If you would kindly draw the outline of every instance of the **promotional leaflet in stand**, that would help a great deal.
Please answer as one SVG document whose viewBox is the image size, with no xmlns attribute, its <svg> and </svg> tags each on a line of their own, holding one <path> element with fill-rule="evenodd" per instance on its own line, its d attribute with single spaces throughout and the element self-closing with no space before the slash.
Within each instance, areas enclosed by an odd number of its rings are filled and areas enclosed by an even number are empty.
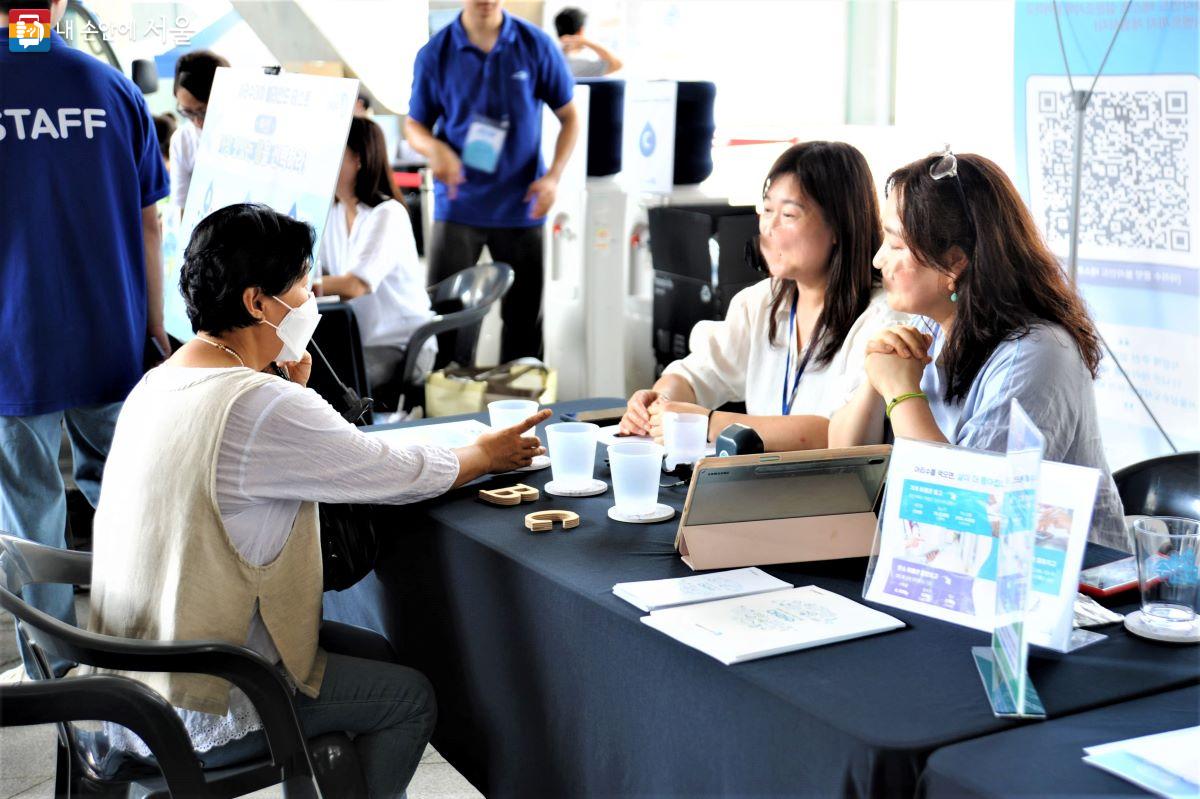
<svg viewBox="0 0 1200 799">
<path fill-rule="evenodd" d="M 997 557 L 1008 464 L 1003 454 L 898 438 L 892 452 L 875 553 L 869 568 L 864 597 L 868 600 L 988 632 L 995 628 Z M 1031 590 L 1027 608 L 1028 640 L 1033 644 L 1063 651 L 1070 649 L 1074 600 L 1099 477 L 1097 469 L 1045 461 L 1041 467 L 1037 501 Z"/>
</svg>

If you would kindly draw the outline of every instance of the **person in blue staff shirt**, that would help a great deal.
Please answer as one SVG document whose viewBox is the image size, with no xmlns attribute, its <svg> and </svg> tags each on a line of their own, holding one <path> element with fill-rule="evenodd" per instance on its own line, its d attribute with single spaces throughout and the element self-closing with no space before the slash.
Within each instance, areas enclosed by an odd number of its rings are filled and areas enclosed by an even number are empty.
<svg viewBox="0 0 1200 799">
<path fill-rule="evenodd" d="M 58 458 L 64 423 L 71 443 L 76 483 L 93 506 L 98 502 L 101 476 L 122 400 L 141 376 L 148 335 L 165 354 L 170 348 L 162 317 L 162 269 L 156 203 L 169 192 L 153 119 L 138 89 L 115 69 L 70 46 L 50 30 L 47 50 L 32 50 L 8 38 L 8 16 L 15 9 L 49 10 L 50 27 L 64 15 L 68 0 L 0 0 L 0 221 L 0 499 L 0 530 L 47 545 L 65 546 L 66 502 Z M 69 585 L 27 587 L 25 596 L 35 607 L 74 624 L 73 592 Z"/>
<path fill-rule="evenodd" d="M 540 355 L 542 349 L 541 312 L 544 219 L 555 201 L 558 182 L 576 141 L 579 125 L 573 103 L 573 79 L 560 51 L 546 32 L 503 11 L 503 0 L 464 0 L 463 11 L 455 20 L 432 37 L 416 56 L 409 114 L 404 128 L 409 143 L 429 160 L 435 180 L 435 223 L 430 246 L 429 275 L 431 284 L 475 264 L 485 244 L 494 260 L 512 265 L 516 280 L 502 302 L 501 360 Z M 548 105 L 561 123 L 551 164 L 546 168 L 541 157 L 542 105 Z"/>
<path fill-rule="evenodd" d="M 874 260 L 893 310 L 916 315 L 915 324 L 895 325 L 879 331 L 867 345 L 866 381 L 829 423 L 829 447 L 860 445 L 868 423 L 886 412 L 896 436 L 994 451 L 1006 448 L 1011 401 L 1016 399 L 1045 437 L 1045 459 L 1095 468 L 1101 472 L 1091 524 L 1091 540 L 1119 549 L 1130 550 L 1121 501 L 1109 471 L 1101 439 L 1093 385 L 1101 357 L 1101 341 L 1084 302 L 1050 252 L 1014 185 L 996 163 L 978 155 L 950 153 L 949 149 L 893 171 L 886 184 L 883 243 Z"/>
</svg>

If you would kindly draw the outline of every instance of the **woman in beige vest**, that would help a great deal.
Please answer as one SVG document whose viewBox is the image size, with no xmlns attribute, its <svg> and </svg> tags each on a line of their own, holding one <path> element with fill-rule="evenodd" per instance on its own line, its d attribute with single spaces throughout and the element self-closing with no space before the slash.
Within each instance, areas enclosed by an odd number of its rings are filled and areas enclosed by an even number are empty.
<svg viewBox="0 0 1200 799">
<path fill-rule="evenodd" d="M 401 796 L 433 731 L 436 713 L 432 687 L 421 673 L 396 664 L 325 652 L 318 645 L 322 583 L 316 502 L 407 503 L 433 497 L 482 475 L 528 465 L 543 450 L 536 437 L 522 435 L 549 414 L 547 410 L 512 428 L 482 435 L 473 445 L 457 449 L 428 446 L 395 447 L 360 432 L 306 385 L 312 361 L 305 349 L 319 318 L 307 284 L 313 229 L 263 206 L 242 204 L 218 210 L 197 225 L 186 251 L 180 284 L 196 337 L 141 380 L 127 398 L 116 428 L 96 513 L 91 628 L 102 633 L 151 640 L 219 639 L 247 646 L 276 663 L 296 689 L 297 712 L 307 737 L 341 730 L 352 733 L 372 796 Z M 267 752 L 260 721 L 244 695 L 220 680 L 192 674 L 137 675 L 176 705 L 206 766 L 224 765 Z M 121 728 L 111 727 L 114 745 L 147 756 L 144 744 Z"/>
</svg>

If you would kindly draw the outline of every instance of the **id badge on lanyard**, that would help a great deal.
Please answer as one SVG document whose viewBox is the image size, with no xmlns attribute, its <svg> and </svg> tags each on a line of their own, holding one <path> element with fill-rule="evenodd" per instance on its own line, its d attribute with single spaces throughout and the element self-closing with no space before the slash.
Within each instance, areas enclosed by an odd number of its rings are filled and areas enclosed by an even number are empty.
<svg viewBox="0 0 1200 799">
<path fill-rule="evenodd" d="M 470 168 L 489 174 L 495 173 L 508 132 L 508 122 L 493 119 L 478 113 L 473 113 L 467 134 L 462 154 L 462 162 Z"/>
</svg>

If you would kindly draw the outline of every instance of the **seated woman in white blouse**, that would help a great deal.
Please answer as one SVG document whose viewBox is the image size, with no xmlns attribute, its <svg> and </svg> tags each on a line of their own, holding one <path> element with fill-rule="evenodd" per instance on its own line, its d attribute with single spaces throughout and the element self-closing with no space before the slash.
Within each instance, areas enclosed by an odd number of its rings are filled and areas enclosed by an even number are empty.
<svg viewBox="0 0 1200 799">
<path fill-rule="evenodd" d="M 408 341 L 414 331 L 434 316 L 426 289 L 426 269 L 419 262 L 411 221 L 405 206 L 397 199 L 382 130 L 373 121 L 355 116 L 352 122 L 331 210 L 318 253 L 321 293 L 339 296 L 349 301 L 357 320 L 364 351 L 368 379 L 373 387 L 388 381 L 403 362 Z M 437 350 L 436 338 L 427 339 L 418 362 L 426 371 L 432 367 Z"/>
<path fill-rule="evenodd" d="M 829 416 L 847 401 L 861 381 L 866 341 L 880 329 L 908 318 L 889 309 L 872 273 L 871 258 L 881 239 L 878 202 L 870 170 L 863 155 L 848 143 L 815 141 L 794 145 L 777 159 L 765 180 L 759 246 L 771 277 L 736 294 L 723 321 L 714 325 L 704 344 L 683 359 L 669 365 L 651 389 L 638 391 L 630 398 L 620 430 L 662 439 L 662 414 L 670 411 L 709 414 L 709 440 L 731 423 L 744 423 L 757 431 L 769 451 L 826 448 Z M 747 415 L 712 410 L 730 401 L 745 401 Z M 868 435 L 875 442 L 883 439 L 882 421 Z"/>
<path fill-rule="evenodd" d="M 262 206 L 243 204 L 217 210 L 197 225 L 184 256 L 180 286 L 196 336 L 134 386 L 118 419 L 96 514 L 90 628 L 101 633 L 150 640 L 218 639 L 251 648 L 283 671 L 294 685 L 297 715 L 307 738 L 335 730 L 352 733 L 371 796 L 401 797 L 436 723 L 436 706 L 429 680 L 409 667 L 321 649 L 317 639 L 321 616 L 322 566 L 315 502 L 403 504 L 434 497 L 484 474 L 520 468 L 545 450 L 525 431 L 548 416 L 547 410 L 511 428 L 484 434 L 467 448 L 394 445 L 360 431 L 306 385 L 312 362 L 305 348 L 319 317 L 307 287 L 313 228 Z M 175 704 L 205 765 L 221 766 L 260 756 L 268 749 L 261 722 L 244 694 L 225 683 L 188 675 L 137 674 Z M 109 726 L 115 748 L 147 755 L 146 746 L 124 728 Z"/>
</svg>

